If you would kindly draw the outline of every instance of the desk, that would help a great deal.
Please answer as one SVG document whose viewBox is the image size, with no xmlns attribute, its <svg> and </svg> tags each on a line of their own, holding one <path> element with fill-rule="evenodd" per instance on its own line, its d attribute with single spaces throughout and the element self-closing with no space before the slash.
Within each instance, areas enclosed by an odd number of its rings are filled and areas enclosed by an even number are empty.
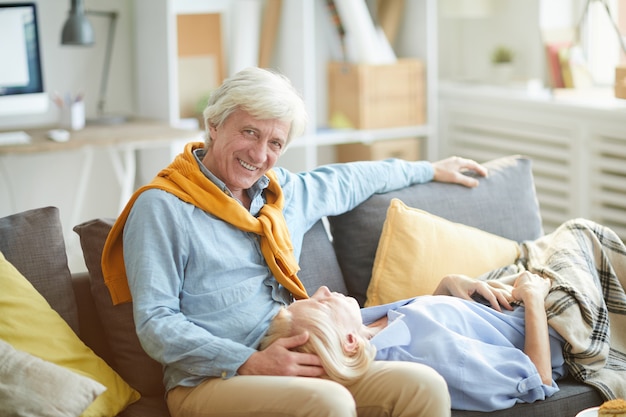
<svg viewBox="0 0 626 417">
<path fill-rule="evenodd" d="M 31 129 L 24 129 L 31 137 L 31 144 L 0 145 L 0 155 L 7 154 L 62 151 L 94 147 L 107 147 L 140 149 L 161 146 L 175 140 L 187 139 L 192 140 L 196 139 L 204 132 L 197 130 L 191 130 L 172 127 L 163 122 L 148 120 L 137 120 L 126 123 L 107 125 L 87 125 L 84 129 L 76 131 L 70 131 L 71 135 L 70 140 L 66 142 L 55 142 L 47 138 L 47 132 L 54 127 Z"/>
<path fill-rule="evenodd" d="M 91 172 L 94 152 L 95 148 L 105 148 L 112 162 L 117 180 L 121 188 L 119 207 L 120 212 L 134 191 L 136 174 L 136 150 L 167 146 L 173 142 L 183 140 L 189 141 L 202 140 L 202 132 L 198 130 L 190 130 L 172 127 L 163 122 L 147 120 L 138 120 L 116 125 L 89 125 L 78 131 L 72 131 L 70 140 L 66 142 L 55 142 L 47 138 L 47 131 L 51 128 L 24 129 L 31 137 L 31 143 L 15 145 L 0 145 L 0 158 L 11 154 L 50 153 L 62 151 L 80 150 L 84 155 L 82 162 L 80 179 L 76 192 L 75 203 L 73 209 L 71 224 L 77 224 L 83 205 Z"/>
</svg>

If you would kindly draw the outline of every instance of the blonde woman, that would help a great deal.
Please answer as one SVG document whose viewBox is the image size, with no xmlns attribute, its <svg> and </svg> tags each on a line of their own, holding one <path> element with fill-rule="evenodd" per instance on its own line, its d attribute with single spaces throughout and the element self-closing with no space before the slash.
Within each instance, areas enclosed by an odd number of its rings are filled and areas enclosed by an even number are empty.
<svg viewBox="0 0 626 417">
<path fill-rule="evenodd" d="M 554 381 L 565 374 L 562 346 L 563 339 L 549 328 L 543 302 L 550 288 L 550 281 L 525 271 L 519 275 L 512 286 L 501 284 L 492 285 L 460 275 L 452 275 L 444 278 L 433 296 L 424 296 L 385 305 L 361 309 L 355 299 L 331 292 L 325 287 L 320 287 L 309 299 L 297 301 L 283 309 L 276 315 L 259 349 L 262 349 L 279 339 L 307 332 L 309 341 L 298 350 L 318 354 L 328 377 L 347 386 L 360 378 L 375 359 L 417 362 L 434 367 L 447 381 L 453 408 L 486 411 L 511 407 L 517 402 L 531 402 L 551 396 L 559 389 Z M 511 306 L 516 301 L 523 302 L 524 308 Z M 472 299 L 480 296 L 484 303 L 477 302 Z"/>
</svg>

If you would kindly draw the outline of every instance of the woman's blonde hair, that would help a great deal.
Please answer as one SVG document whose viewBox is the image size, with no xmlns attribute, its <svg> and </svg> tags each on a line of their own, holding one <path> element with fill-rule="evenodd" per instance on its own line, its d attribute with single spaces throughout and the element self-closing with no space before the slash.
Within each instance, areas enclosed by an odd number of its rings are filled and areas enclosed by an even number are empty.
<svg viewBox="0 0 626 417">
<path fill-rule="evenodd" d="M 290 337 L 305 331 L 309 333 L 308 342 L 292 350 L 316 354 L 320 359 L 329 378 L 342 384 L 347 385 L 364 375 L 374 358 L 375 348 L 366 337 L 360 334 L 356 335 L 357 341 L 357 348 L 351 352 L 344 351 L 343 343 L 347 336 L 347 331 L 339 326 L 334 318 L 334 313 L 329 306 L 325 305 L 318 309 L 311 309 L 309 314 L 296 317 L 288 310 L 283 308 L 273 319 L 267 332 L 260 344 L 259 349 L 263 350 L 279 338 Z"/>
<path fill-rule="evenodd" d="M 232 113 L 238 109 L 244 110 L 255 118 L 262 120 L 276 119 L 290 123 L 290 128 L 286 143 L 286 146 L 295 138 L 303 134 L 305 129 L 308 118 L 303 100 L 288 78 L 281 74 L 269 70 L 256 67 L 250 67 L 238 72 L 223 82 L 221 86 L 210 94 L 206 107 L 203 112 L 206 134 L 205 144 L 208 149 L 212 141 L 209 128 L 211 126 L 220 127 Z"/>
</svg>

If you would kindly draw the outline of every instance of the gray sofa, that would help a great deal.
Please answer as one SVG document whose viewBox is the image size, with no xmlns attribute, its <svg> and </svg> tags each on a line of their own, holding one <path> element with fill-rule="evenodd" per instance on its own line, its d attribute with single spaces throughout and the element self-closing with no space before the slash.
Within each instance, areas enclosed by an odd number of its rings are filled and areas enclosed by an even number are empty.
<svg viewBox="0 0 626 417">
<path fill-rule="evenodd" d="M 413 186 L 399 191 L 374 196 L 349 213 L 328 219 L 327 228 L 321 221 L 307 233 L 300 262 L 302 270 L 299 276 L 309 291 L 313 291 L 321 284 L 327 285 L 333 290 L 352 295 L 363 305 L 371 273 L 376 249 L 390 200 L 395 197 L 412 207 L 417 207 L 434 214 L 518 241 L 536 238 L 543 233 L 531 169 L 531 161 L 522 157 L 512 156 L 488 162 L 490 174 L 477 189 L 469 189 L 456 185 L 433 183 Z M 89 273 L 69 275 L 57 208 L 48 207 L 17 214 L 0 219 L 0 251 L 35 287 L 74 329 L 81 339 L 112 367 L 131 386 L 141 393 L 141 399 L 128 406 L 120 416 L 169 417 L 164 401 L 160 366 L 142 351 L 133 329 L 131 304 L 113 306 L 103 282 L 100 266 L 101 250 L 114 219 L 96 219 L 75 226 L 74 230 L 78 233 Z M 530 404 L 519 404 L 510 409 L 489 413 L 482 413 L 453 410 L 452 416 L 543 416 L 574 417 L 580 410 L 601 404 L 603 400 L 593 388 L 569 379 L 558 382 L 562 389 L 550 399 Z M 327 231 L 331 232 L 332 242 Z"/>
</svg>

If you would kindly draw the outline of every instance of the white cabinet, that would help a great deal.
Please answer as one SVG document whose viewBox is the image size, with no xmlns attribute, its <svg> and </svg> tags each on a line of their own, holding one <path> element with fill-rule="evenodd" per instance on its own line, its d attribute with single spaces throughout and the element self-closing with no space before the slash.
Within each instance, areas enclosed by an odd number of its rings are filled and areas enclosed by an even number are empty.
<svg viewBox="0 0 626 417">
<path fill-rule="evenodd" d="M 287 75 L 302 93 L 310 118 L 309 127 L 304 136 L 296 140 L 279 162 L 294 170 L 310 169 L 321 163 L 332 162 L 332 145 L 355 142 L 368 143 L 372 141 L 408 137 L 421 137 L 424 142 L 423 158 L 434 159 L 439 155 L 437 147 L 437 0 L 405 0 L 405 10 L 395 49 L 398 56 L 419 58 L 426 63 L 426 121 L 424 125 L 372 130 L 339 130 L 327 128 L 327 64 L 333 58 L 332 26 L 324 0 L 283 0 L 272 66 Z M 245 7 L 245 0 L 135 0 L 137 66 L 138 112 L 140 116 L 153 117 L 176 124 L 180 117 L 179 104 L 180 100 L 177 15 L 193 13 L 222 13 L 223 52 L 229 57 L 238 52 L 231 47 L 234 34 L 238 32 L 232 17 L 237 7 Z"/>
<path fill-rule="evenodd" d="M 549 96 L 530 95 L 523 91 L 503 88 L 460 85 L 442 85 L 440 98 L 441 112 L 441 138 L 444 154 L 456 154 L 475 159 L 481 162 L 509 154 L 522 154 L 532 158 L 535 183 L 545 230 L 549 232 L 566 220 L 577 217 L 585 217 L 612 228 L 626 241 L 626 103 L 611 97 L 598 101 L 588 97 L 581 100 L 571 99 L 554 99 Z"/>
</svg>

